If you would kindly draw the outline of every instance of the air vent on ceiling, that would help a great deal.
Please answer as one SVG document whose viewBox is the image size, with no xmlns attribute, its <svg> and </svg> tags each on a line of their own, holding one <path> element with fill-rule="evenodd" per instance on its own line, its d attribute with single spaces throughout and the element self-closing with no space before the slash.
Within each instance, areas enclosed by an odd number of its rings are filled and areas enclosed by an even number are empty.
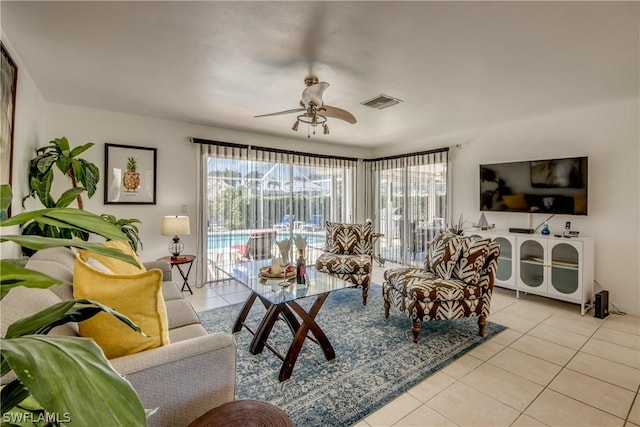
<svg viewBox="0 0 640 427">
<path fill-rule="evenodd" d="M 381 110 L 398 104 L 403 101 L 402 100 L 382 94 L 369 100 L 362 102 L 361 104 L 369 107 Z"/>
</svg>

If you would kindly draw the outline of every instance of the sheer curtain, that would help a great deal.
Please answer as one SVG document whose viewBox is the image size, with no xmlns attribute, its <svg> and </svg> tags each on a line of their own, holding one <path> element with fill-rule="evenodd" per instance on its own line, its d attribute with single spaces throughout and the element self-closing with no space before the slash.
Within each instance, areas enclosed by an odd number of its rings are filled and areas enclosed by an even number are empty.
<svg viewBox="0 0 640 427">
<path fill-rule="evenodd" d="M 272 149 L 194 139 L 200 146 L 199 179 L 199 199 L 203 204 L 199 207 L 198 230 L 198 251 L 200 258 L 208 261 L 201 264 L 198 283 L 206 283 L 221 279 L 217 276 L 215 264 L 235 262 L 241 257 L 250 236 L 270 230 L 277 231 L 277 242 L 296 235 L 303 235 L 307 240 L 307 262 L 313 263 L 323 248 L 325 238 L 324 221 L 350 222 L 354 220 L 355 198 L 355 175 L 357 160 L 348 158 L 329 157 Z M 280 256 L 275 244 L 272 249 L 273 256 Z"/>
<path fill-rule="evenodd" d="M 384 235 L 379 240 L 376 250 L 381 258 L 404 264 L 419 265 L 423 262 L 427 245 L 434 236 L 444 230 L 447 222 L 449 201 L 447 189 L 448 163 L 448 149 L 369 160 L 364 161 L 366 182 L 370 188 L 366 190 L 367 206 L 371 209 L 368 216 L 374 219 L 374 228 Z"/>
</svg>

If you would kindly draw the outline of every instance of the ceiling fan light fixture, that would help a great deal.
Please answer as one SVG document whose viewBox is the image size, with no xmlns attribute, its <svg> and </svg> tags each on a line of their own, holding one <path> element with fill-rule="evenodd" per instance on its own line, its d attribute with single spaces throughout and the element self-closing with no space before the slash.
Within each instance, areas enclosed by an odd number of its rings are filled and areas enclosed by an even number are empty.
<svg viewBox="0 0 640 427">
<path fill-rule="evenodd" d="M 306 89 L 302 92 L 302 98 L 299 104 L 299 108 L 272 113 L 254 116 L 255 117 L 263 117 L 295 113 L 299 114 L 296 119 L 291 128 L 294 131 L 298 131 L 299 123 L 307 124 L 308 138 L 312 132 L 315 136 L 317 126 L 321 125 L 324 136 L 330 134 L 327 122 L 328 117 L 343 120 L 352 124 L 356 123 L 355 117 L 347 111 L 336 107 L 325 105 L 322 99 L 323 91 L 330 85 L 326 82 L 319 82 L 317 78 L 313 76 L 309 76 L 305 80 Z"/>
</svg>

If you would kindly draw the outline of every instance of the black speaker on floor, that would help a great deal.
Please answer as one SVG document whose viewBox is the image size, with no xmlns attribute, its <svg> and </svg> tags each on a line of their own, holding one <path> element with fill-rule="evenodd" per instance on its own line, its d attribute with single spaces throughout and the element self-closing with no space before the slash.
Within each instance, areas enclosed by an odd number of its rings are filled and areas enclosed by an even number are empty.
<svg viewBox="0 0 640 427">
<path fill-rule="evenodd" d="M 602 319 L 609 315 L 609 306 L 608 308 L 609 302 L 608 303 L 609 295 L 609 291 L 604 290 L 599 292 L 595 295 L 595 310 L 594 317 Z"/>
</svg>

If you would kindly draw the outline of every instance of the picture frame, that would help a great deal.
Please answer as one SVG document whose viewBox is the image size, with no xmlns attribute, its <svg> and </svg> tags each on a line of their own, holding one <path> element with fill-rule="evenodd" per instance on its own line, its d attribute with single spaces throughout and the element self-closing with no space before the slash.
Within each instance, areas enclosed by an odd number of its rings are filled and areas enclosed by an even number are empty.
<svg viewBox="0 0 640 427">
<path fill-rule="evenodd" d="M 18 67 L 11 57 L 4 44 L 0 41 L 0 70 L 2 78 L 0 80 L 1 88 L 0 111 L 1 116 L 0 123 L 0 184 L 5 185 L 12 185 L 13 146 L 13 142 L 15 118 L 15 110 L 17 83 Z M 11 216 L 11 206 L 8 210 L 0 212 L 0 219 L 4 219 Z"/>
<path fill-rule="evenodd" d="M 157 160 L 157 149 L 153 148 L 105 143 L 104 204 L 156 204 Z"/>
</svg>

